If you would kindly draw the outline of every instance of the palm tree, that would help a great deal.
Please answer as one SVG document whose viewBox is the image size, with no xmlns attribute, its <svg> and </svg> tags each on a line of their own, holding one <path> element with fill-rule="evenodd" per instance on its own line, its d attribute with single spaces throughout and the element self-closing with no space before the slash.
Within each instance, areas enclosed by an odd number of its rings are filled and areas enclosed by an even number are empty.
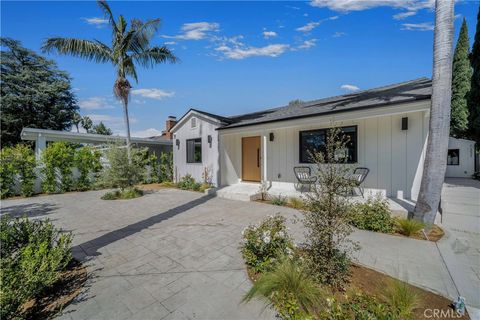
<svg viewBox="0 0 480 320">
<path fill-rule="evenodd" d="M 76 128 L 77 130 L 77 134 L 79 131 L 79 126 L 82 121 L 82 119 L 81 115 L 77 112 L 75 112 L 73 116 L 72 122 Z"/>
<path fill-rule="evenodd" d="M 422 177 L 420 189 L 416 205 L 414 211 L 414 218 L 423 222 L 429 225 L 433 225 L 439 204 L 446 170 L 450 120 L 453 44 L 453 34 L 454 0 L 436 0 L 435 17 L 432 87 L 432 93 L 429 126 L 429 131 Z"/>
<path fill-rule="evenodd" d="M 130 142 L 130 132 L 128 112 L 128 103 L 130 94 L 131 86 L 126 76 L 132 77 L 138 84 L 138 79 L 136 69 L 136 64 L 146 68 L 150 68 L 157 64 L 168 62 L 174 63 L 178 60 L 173 53 L 165 46 L 151 46 L 150 41 L 156 33 L 160 23 L 160 19 L 154 19 L 144 22 L 138 19 L 132 19 L 128 30 L 125 18 L 121 14 L 116 21 L 107 2 L 103 0 L 99 0 L 97 3 L 108 20 L 110 28 L 112 29 L 112 42 L 110 46 L 97 40 L 87 40 L 71 38 L 64 38 L 56 37 L 47 39 L 44 43 L 42 49 L 45 53 L 55 51 L 61 54 L 70 55 L 82 58 L 99 63 L 110 63 L 116 68 L 116 80 L 113 87 L 115 96 L 122 101 L 124 109 L 124 118 L 126 129 L 126 141 L 129 161 L 131 161 Z"/>
</svg>

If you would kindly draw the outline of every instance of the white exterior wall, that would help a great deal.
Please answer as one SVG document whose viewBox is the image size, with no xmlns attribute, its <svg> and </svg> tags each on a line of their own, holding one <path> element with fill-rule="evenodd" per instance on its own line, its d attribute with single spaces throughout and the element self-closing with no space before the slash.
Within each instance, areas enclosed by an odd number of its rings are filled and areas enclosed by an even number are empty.
<svg viewBox="0 0 480 320">
<path fill-rule="evenodd" d="M 282 182 L 295 183 L 295 178 L 293 170 L 293 166 L 306 165 L 299 163 L 299 131 L 332 127 L 332 120 L 336 126 L 357 126 L 357 134 L 358 162 L 351 167 L 363 166 L 369 168 L 370 172 L 364 184 L 367 189 L 372 193 L 380 192 L 386 196 L 400 198 L 416 198 L 420 182 L 423 165 L 423 157 L 428 129 L 428 102 L 423 104 L 424 110 L 418 111 L 418 105 L 415 111 L 399 112 L 395 114 L 380 116 L 368 112 L 339 115 L 332 117 L 315 117 L 234 129 L 220 130 L 220 153 L 221 185 L 230 185 L 241 181 L 241 138 L 248 136 L 262 136 L 262 154 L 265 154 L 265 144 L 266 148 L 267 161 L 262 160 L 262 179 L 275 183 Z M 401 131 L 401 117 L 408 117 L 408 130 Z M 274 132 L 274 142 L 269 142 L 268 136 L 270 132 Z"/>
<path fill-rule="evenodd" d="M 475 141 L 468 140 L 462 139 L 457 139 L 450 137 L 449 142 L 448 149 L 459 149 L 459 165 L 447 165 L 446 173 L 446 177 L 453 177 L 470 178 L 474 174 L 475 156 Z"/>
<path fill-rule="evenodd" d="M 217 186 L 220 180 L 219 158 L 218 145 L 218 133 L 215 129 L 219 127 L 219 123 L 211 119 L 198 114 L 189 114 L 184 120 L 185 122 L 174 130 L 173 145 L 174 177 L 177 183 L 184 175 L 190 174 L 197 182 L 203 182 L 203 172 L 207 167 L 212 178 L 212 183 Z M 187 163 L 186 146 L 186 140 L 197 138 L 201 138 L 202 148 L 202 163 Z M 191 118 L 196 117 L 197 125 L 195 128 L 191 128 Z M 208 142 L 208 135 L 212 135 L 212 140 L 211 147 Z M 175 144 L 178 138 L 180 142 L 180 148 Z"/>
</svg>

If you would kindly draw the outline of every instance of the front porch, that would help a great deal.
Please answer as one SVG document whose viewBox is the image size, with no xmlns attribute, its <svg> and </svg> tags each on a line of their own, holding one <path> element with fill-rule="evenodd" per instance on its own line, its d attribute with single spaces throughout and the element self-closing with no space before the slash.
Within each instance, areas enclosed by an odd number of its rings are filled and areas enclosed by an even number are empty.
<svg viewBox="0 0 480 320">
<path fill-rule="evenodd" d="M 254 201 L 260 199 L 261 183 L 245 182 L 240 182 L 228 186 L 224 186 L 217 189 L 216 193 L 218 197 L 234 200 L 247 201 Z M 270 182 L 267 186 L 267 192 L 270 197 L 281 196 L 289 198 L 294 197 L 300 198 L 306 195 L 306 192 L 302 192 L 296 189 L 293 183 Z M 415 205 L 414 201 L 407 199 L 400 199 L 387 197 L 388 202 L 394 216 L 407 217 L 409 211 L 413 211 Z M 375 195 L 375 192 L 368 189 L 366 189 L 365 198 L 358 195 L 351 196 L 353 202 L 363 202 L 370 197 Z"/>
</svg>

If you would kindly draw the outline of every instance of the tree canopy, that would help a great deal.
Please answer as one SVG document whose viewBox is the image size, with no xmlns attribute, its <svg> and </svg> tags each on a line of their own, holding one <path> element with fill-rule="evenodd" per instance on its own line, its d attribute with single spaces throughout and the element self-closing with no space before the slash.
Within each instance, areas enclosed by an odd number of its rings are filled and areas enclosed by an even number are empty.
<svg viewBox="0 0 480 320">
<path fill-rule="evenodd" d="M 93 126 L 92 133 L 106 135 L 111 135 L 113 134 L 112 130 L 105 125 L 101 120 L 100 123 L 96 125 Z"/>
<path fill-rule="evenodd" d="M 1 113 L 1 138 L 2 146 L 11 146 L 21 141 L 20 136 L 21 130 L 25 127 L 59 130 L 70 129 L 74 115 L 78 109 L 77 102 L 72 90 L 69 76 L 66 72 L 59 70 L 55 62 L 44 58 L 32 51 L 21 46 L 21 42 L 8 38 L 0 38 L 2 48 L 1 55 L 1 75 L 0 79 L 2 108 Z"/>
<path fill-rule="evenodd" d="M 470 89 L 470 83 L 472 74 L 469 57 L 470 45 L 466 20 L 464 17 L 455 51 L 453 59 L 452 94 L 451 109 L 450 135 L 457 137 L 463 137 L 467 134 L 469 113 L 467 104 L 468 96 Z"/>
<path fill-rule="evenodd" d="M 473 69 L 473 73 L 471 79 L 471 88 L 468 100 L 468 107 L 470 115 L 469 123 L 469 127 L 470 135 L 480 144 L 480 7 L 477 16 L 477 20 L 476 31 L 472 51 L 470 56 L 471 58 L 471 66 Z"/>
</svg>

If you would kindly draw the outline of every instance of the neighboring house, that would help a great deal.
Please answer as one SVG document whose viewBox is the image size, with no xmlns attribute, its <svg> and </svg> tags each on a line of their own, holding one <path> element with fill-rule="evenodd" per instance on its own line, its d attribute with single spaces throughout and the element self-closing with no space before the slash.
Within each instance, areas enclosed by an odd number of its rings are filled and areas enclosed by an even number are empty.
<svg viewBox="0 0 480 320">
<path fill-rule="evenodd" d="M 177 180 L 189 173 L 197 180 L 203 180 L 206 172 L 210 172 L 212 182 L 217 186 L 233 185 L 245 181 L 255 182 L 266 181 L 269 185 L 293 188 L 295 181 L 294 166 L 312 166 L 309 160 L 309 150 L 320 147 L 325 141 L 326 130 L 332 126 L 341 127 L 350 138 L 348 149 L 348 161 L 353 167 L 366 167 L 371 170 L 364 183 L 367 193 L 374 194 L 379 192 L 386 196 L 398 198 L 416 198 L 420 183 L 428 128 L 431 92 L 431 81 L 428 77 L 349 94 L 300 103 L 232 117 L 223 117 L 191 108 L 173 128 L 174 175 Z"/>
<path fill-rule="evenodd" d="M 447 162 L 446 177 L 462 177 L 467 178 L 472 177 L 475 171 L 475 141 L 468 140 L 462 139 L 457 139 L 450 136 L 448 148 Z"/>
</svg>

